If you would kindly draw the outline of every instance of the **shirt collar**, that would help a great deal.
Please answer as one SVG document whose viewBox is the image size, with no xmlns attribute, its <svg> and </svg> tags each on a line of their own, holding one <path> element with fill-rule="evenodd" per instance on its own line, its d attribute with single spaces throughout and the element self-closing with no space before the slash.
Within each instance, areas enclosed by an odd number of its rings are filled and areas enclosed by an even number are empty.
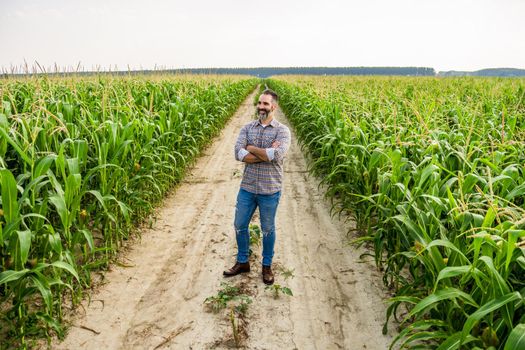
<svg viewBox="0 0 525 350">
<path fill-rule="evenodd" d="M 271 125 L 273 127 L 277 127 L 277 123 L 278 123 L 276 119 L 274 117 L 271 122 L 267 126 Z M 258 124 L 264 127 L 259 118 L 257 120 L 257 124 Z"/>
</svg>

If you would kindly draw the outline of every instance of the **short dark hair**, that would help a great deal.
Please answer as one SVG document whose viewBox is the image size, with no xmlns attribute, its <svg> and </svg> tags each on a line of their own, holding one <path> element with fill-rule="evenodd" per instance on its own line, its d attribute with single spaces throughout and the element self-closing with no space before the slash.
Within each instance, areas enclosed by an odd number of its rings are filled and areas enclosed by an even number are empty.
<svg viewBox="0 0 525 350">
<path fill-rule="evenodd" d="M 277 103 L 279 101 L 279 97 L 276 92 L 270 89 L 265 89 L 262 93 L 262 95 L 268 95 L 272 96 L 273 101 Z"/>
</svg>

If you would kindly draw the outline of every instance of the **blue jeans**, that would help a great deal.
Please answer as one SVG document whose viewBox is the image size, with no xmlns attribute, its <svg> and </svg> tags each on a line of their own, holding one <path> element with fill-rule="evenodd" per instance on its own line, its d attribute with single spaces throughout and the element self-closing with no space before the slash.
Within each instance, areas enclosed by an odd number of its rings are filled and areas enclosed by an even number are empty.
<svg viewBox="0 0 525 350">
<path fill-rule="evenodd" d="M 241 188 L 237 197 L 234 225 L 236 233 L 236 238 L 238 250 L 237 261 L 241 263 L 248 263 L 249 253 L 249 243 L 250 239 L 249 232 L 249 224 L 254 213 L 257 207 L 259 207 L 263 246 L 263 254 L 262 264 L 265 266 L 271 266 L 274 250 L 275 239 L 276 235 L 275 230 L 275 217 L 281 193 L 280 191 L 270 195 L 256 194 L 247 191 Z"/>
</svg>

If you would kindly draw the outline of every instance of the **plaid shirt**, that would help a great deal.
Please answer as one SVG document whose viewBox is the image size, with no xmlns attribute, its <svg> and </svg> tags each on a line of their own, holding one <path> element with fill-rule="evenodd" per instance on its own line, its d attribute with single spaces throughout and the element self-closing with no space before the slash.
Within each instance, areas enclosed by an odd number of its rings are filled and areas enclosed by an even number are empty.
<svg viewBox="0 0 525 350">
<path fill-rule="evenodd" d="M 288 127 L 274 119 L 266 127 L 261 124 L 259 120 L 255 120 L 245 125 L 241 130 L 234 149 L 236 159 L 241 161 L 247 151 L 245 151 L 247 145 L 252 145 L 257 147 L 266 149 L 270 161 L 266 162 L 250 163 L 246 163 L 241 184 L 241 188 L 249 192 L 257 194 L 272 194 L 281 191 L 283 175 L 283 161 L 291 142 L 291 134 Z M 274 141 L 278 141 L 280 144 L 275 150 L 271 146 Z"/>
</svg>

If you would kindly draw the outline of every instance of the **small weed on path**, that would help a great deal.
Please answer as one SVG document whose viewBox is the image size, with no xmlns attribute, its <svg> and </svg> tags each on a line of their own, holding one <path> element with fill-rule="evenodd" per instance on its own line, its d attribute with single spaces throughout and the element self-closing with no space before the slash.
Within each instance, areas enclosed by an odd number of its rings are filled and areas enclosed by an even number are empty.
<svg viewBox="0 0 525 350">
<path fill-rule="evenodd" d="M 270 291 L 273 295 L 274 299 L 275 299 L 279 298 L 280 294 L 284 294 L 286 295 L 293 296 L 292 290 L 289 288 L 278 284 L 275 284 L 265 287 L 265 290 Z"/>
<path fill-rule="evenodd" d="M 276 270 L 277 270 L 282 277 L 286 280 L 287 280 L 296 276 L 294 274 L 295 270 L 296 269 L 290 269 L 286 268 L 281 265 L 279 265 Z"/>
<path fill-rule="evenodd" d="M 246 330 L 247 326 L 246 316 L 249 306 L 252 302 L 251 297 L 247 294 L 250 292 L 246 285 L 241 282 L 238 286 L 223 282 L 221 284 L 221 288 L 216 294 L 205 299 L 204 304 L 207 306 L 208 310 L 218 314 L 222 310 L 227 309 L 230 311 L 223 316 L 228 319 L 232 329 L 232 335 L 233 339 L 229 338 L 224 340 L 225 343 L 232 343 L 236 348 L 240 347 L 245 339 L 247 339 L 248 335 Z"/>
<path fill-rule="evenodd" d="M 228 321 L 231 327 L 231 332 L 215 342 L 214 346 L 223 346 L 239 348 L 245 346 L 245 343 L 248 338 L 248 315 L 249 307 L 252 303 L 252 296 L 259 294 L 254 290 L 249 289 L 244 279 L 234 284 L 221 282 L 220 287 L 217 294 L 207 297 L 204 301 L 207 311 L 217 314 L 221 313 L 221 317 Z M 258 250 L 254 247 L 261 247 L 262 243 L 262 233 L 258 224 L 250 224 L 249 228 L 250 244 L 250 260 L 258 260 Z M 292 290 L 288 287 L 279 284 L 275 284 L 270 286 L 266 286 L 265 290 L 270 292 L 275 299 L 279 298 L 281 294 L 293 296 Z M 280 264 L 276 262 L 275 267 L 276 272 L 286 280 L 294 277 L 295 270 L 286 268 Z"/>
<path fill-rule="evenodd" d="M 249 233 L 250 237 L 249 242 L 250 247 L 249 250 L 249 254 L 250 256 L 254 255 L 254 251 L 253 251 L 252 247 L 260 247 L 261 245 L 261 231 L 258 225 L 254 224 L 250 224 L 249 229 Z"/>
<path fill-rule="evenodd" d="M 212 312 L 217 313 L 221 310 L 226 308 L 229 302 L 238 302 L 234 307 L 235 309 L 244 310 L 243 314 L 247 308 L 247 305 L 251 303 L 251 300 L 249 296 L 245 294 L 243 294 L 240 287 L 234 286 L 228 283 L 222 282 L 221 287 L 217 294 L 206 298 L 204 302 Z"/>
</svg>

